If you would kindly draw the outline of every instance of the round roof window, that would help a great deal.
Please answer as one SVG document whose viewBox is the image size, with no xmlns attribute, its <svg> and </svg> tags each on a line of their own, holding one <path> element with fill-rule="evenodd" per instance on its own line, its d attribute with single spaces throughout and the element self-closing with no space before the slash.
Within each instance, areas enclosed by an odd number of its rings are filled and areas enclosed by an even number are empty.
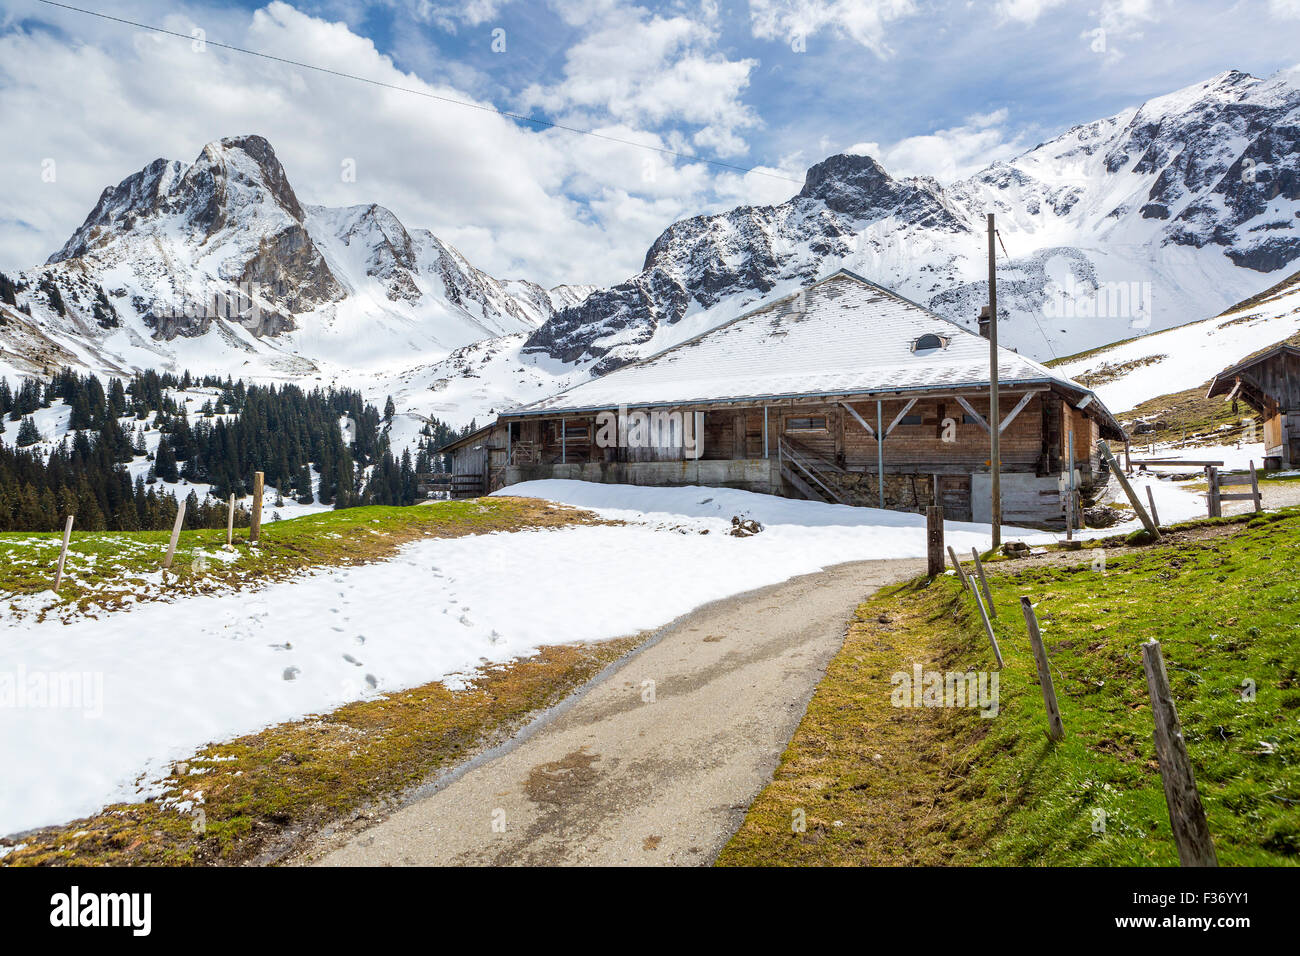
<svg viewBox="0 0 1300 956">
<path fill-rule="evenodd" d="M 912 349 L 913 352 L 931 351 L 945 348 L 948 343 L 947 338 L 934 334 L 928 333 L 920 336 L 913 342 Z"/>
</svg>

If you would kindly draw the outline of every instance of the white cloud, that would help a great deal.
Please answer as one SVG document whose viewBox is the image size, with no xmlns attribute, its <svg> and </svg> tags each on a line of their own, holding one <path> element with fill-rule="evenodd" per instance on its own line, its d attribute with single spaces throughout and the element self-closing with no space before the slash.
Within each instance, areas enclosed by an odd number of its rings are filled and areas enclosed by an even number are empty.
<svg viewBox="0 0 1300 956">
<path fill-rule="evenodd" d="M 1282 19 L 1300 19 L 1300 0 L 1269 0 L 1269 8 L 1273 16 Z"/>
<path fill-rule="evenodd" d="M 391 208 L 409 228 L 428 228 L 496 276 L 529 278 L 542 282 L 618 282 L 639 269 L 647 246 L 672 219 L 696 212 L 709 202 L 716 173 L 707 167 L 568 132 L 525 128 L 503 116 L 217 49 L 195 53 L 188 42 L 63 14 L 54 21 L 80 39 L 71 42 L 46 29 L 13 28 L 0 37 L 0 110 L 9 134 L 0 139 L 0 266 L 8 270 L 35 265 L 60 246 L 91 209 L 102 190 L 159 157 L 192 161 L 205 143 L 227 136 L 258 132 L 272 142 L 302 202 L 332 206 L 376 202 Z M 328 23 L 276 1 L 256 13 L 175 6 L 134 15 L 186 35 L 199 24 L 210 38 L 452 99 L 472 100 L 468 93 L 402 73 L 366 39 L 340 23 Z M 700 124 L 701 146 L 738 128 L 747 117 L 726 92 L 741 81 L 720 61 L 687 59 L 661 75 L 649 70 L 631 87 L 593 88 L 592 101 L 626 102 L 626 111 L 638 120 L 679 121 L 681 110 Z M 609 136 L 664 146 L 690 142 L 646 131 L 635 124 L 604 121 L 595 126 Z M 356 163 L 356 182 L 343 182 L 340 165 L 349 158 Z M 41 182 L 44 159 L 55 160 L 55 182 Z M 682 49 L 662 24 L 664 49 Z M 48 18 L 48 11 L 28 3 L 28 14 Z M 729 113 L 729 122 L 716 122 L 713 113 Z"/>
<path fill-rule="evenodd" d="M 1066 0 L 999 0 L 995 8 L 998 15 L 1002 20 L 1033 23 L 1046 11 L 1062 5 Z"/>
<path fill-rule="evenodd" d="M 1008 110 L 1002 109 L 990 113 L 970 115 L 962 125 L 904 139 L 885 147 L 876 142 L 858 143 L 845 152 L 873 156 L 892 176 L 931 176 L 946 184 L 965 178 L 997 160 L 1009 158 L 1022 150 L 1023 144 L 1018 136 L 1011 136 L 1006 129 Z"/>
<path fill-rule="evenodd" d="M 590 31 L 566 53 L 563 79 L 551 85 L 529 85 L 520 98 L 525 109 L 538 109 L 572 118 L 594 115 L 606 121 L 654 127 L 670 121 L 699 127 L 691 138 L 695 145 L 720 156 L 737 156 L 748 148 L 738 131 L 757 125 L 757 117 L 741 98 L 756 60 L 730 60 L 715 51 L 716 33 L 705 23 L 683 16 L 665 17 L 649 14 L 639 7 L 605 6 L 594 12 L 569 6 L 562 7 L 567 17 L 587 16 Z"/>
<path fill-rule="evenodd" d="M 918 10 L 913 0 L 750 0 L 751 28 L 754 36 L 766 39 L 778 39 L 797 46 L 824 30 L 831 30 L 855 41 L 883 58 L 893 53 L 885 40 L 886 27 L 890 22 L 915 14 Z"/>
</svg>

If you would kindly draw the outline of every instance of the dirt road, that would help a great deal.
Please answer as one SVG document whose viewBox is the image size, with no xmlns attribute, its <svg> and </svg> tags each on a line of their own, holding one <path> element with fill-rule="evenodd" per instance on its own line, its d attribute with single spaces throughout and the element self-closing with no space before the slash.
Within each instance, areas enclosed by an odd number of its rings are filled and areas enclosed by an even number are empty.
<svg viewBox="0 0 1300 956">
<path fill-rule="evenodd" d="M 544 717 L 503 750 L 430 787 L 380 823 L 334 843 L 324 837 L 300 857 L 299 863 L 330 865 L 542 865 L 623 864 L 699 865 L 710 863 L 739 824 L 747 807 L 770 777 L 832 655 L 840 648 L 847 622 L 857 604 L 882 585 L 924 573 L 923 560 L 855 562 L 709 605 L 676 620 L 604 679 Z"/>
</svg>

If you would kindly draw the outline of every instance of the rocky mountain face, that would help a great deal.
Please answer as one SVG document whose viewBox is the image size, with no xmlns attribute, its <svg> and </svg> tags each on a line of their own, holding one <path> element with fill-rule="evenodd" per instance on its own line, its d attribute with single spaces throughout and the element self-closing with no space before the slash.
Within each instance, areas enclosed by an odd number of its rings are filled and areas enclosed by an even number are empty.
<svg viewBox="0 0 1300 956">
<path fill-rule="evenodd" d="M 441 355 L 485 338 L 533 330 L 560 309 L 578 304 L 591 289 L 578 286 L 549 290 L 523 280 L 500 281 L 475 267 L 461 253 L 426 230 L 408 230 L 389 210 L 374 204 L 334 209 L 301 203 L 271 145 L 261 136 L 240 136 L 207 145 L 192 164 L 158 159 L 104 192 L 85 221 L 44 266 L 13 276 L 14 308 L 28 312 L 46 336 L 90 365 L 104 370 L 185 366 L 307 376 L 335 366 L 352 369 L 412 361 L 410 353 Z"/>
<path fill-rule="evenodd" d="M 971 328 L 987 295 L 986 212 L 997 214 L 1001 340 L 1039 358 L 1050 358 L 1204 317 L 1254 292 L 1300 257 L 1300 73 L 1289 70 L 1264 81 L 1233 71 L 1109 118 L 1082 126 L 947 188 L 928 178 L 894 179 L 869 155 L 836 155 L 810 168 L 799 194 L 777 206 L 745 207 L 673 223 L 650 247 L 642 272 L 559 313 L 530 336 L 523 351 L 571 362 L 590 362 L 599 374 L 723 321 L 774 290 L 786 293 L 844 266 L 882 283 Z"/>
</svg>

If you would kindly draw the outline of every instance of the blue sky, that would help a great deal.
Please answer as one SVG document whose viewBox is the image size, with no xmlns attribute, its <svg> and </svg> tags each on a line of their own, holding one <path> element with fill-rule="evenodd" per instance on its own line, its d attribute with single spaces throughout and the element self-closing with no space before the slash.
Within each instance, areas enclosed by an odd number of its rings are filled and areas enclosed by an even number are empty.
<svg viewBox="0 0 1300 956">
<path fill-rule="evenodd" d="M 614 0 L 396 0 L 371 4 L 340 0 L 226 4 L 83 0 L 92 9 L 291 58 L 761 170 L 772 175 L 744 175 L 554 130 L 538 130 L 483 113 L 158 36 L 26 0 L 14 0 L 0 18 L 0 109 L 10 134 L 0 146 L 0 268 L 13 269 L 43 261 L 85 216 L 102 190 L 158 156 L 191 160 L 210 139 L 256 131 L 271 140 L 304 202 L 338 205 L 375 201 L 393 209 L 409 228 L 428 227 L 490 272 L 546 282 L 614 283 L 636 270 L 653 238 L 675 218 L 747 202 L 778 202 L 794 192 L 806 166 L 849 147 L 871 152 L 895 175 L 931 175 L 949 181 L 1089 121 L 1235 67 L 1263 77 L 1300 60 L 1300 0 L 1243 0 L 1237 4 L 1166 0 L 995 0 L 961 3 L 902 0 L 761 0 L 640 4 Z M 338 175 L 348 160 L 358 172 L 353 182 Z"/>
</svg>

